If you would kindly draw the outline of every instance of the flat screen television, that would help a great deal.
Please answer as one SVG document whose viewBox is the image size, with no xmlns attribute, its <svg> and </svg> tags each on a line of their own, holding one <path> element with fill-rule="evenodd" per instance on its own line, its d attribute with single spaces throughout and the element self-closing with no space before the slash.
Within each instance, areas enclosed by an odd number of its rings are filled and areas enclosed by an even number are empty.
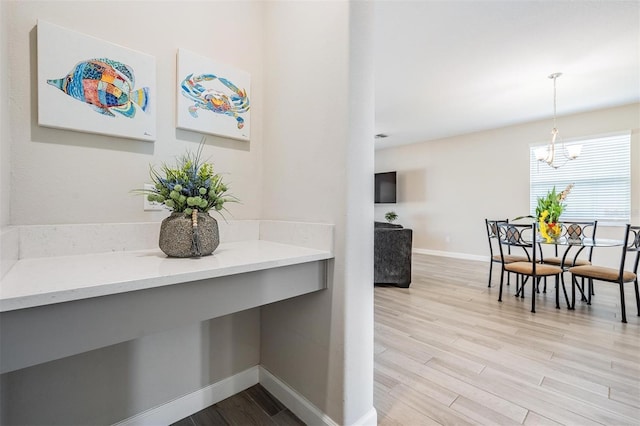
<svg viewBox="0 0 640 426">
<path fill-rule="evenodd" d="M 374 189 L 375 187 L 374 197 L 375 203 L 396 203 L 396 171 L 391 172 L 379 173 L 375 173 L 375 180 Z"/>
</svg>

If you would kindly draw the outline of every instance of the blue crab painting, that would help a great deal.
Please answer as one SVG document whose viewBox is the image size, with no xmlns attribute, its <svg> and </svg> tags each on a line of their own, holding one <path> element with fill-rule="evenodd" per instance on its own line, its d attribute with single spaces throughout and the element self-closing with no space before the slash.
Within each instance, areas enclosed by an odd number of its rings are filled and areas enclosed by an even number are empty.
<svg viewBox="0 0 640 426">
<path fill-rule="evenodd" d="M 222 114 L 235 118 L 237 122 L 237 128 L 242 129 L 246 121 L 240 115 L 249 111 L 250 107 L 250 103 L 249 98 L 245 89 L 240 89 L 230 81 L 222 77 L 219 77 L 213 74 L 205 74 L 195 75 L 191 73 L 181 83 L 181 87 L 182 95 L 194 102 L 188 109 L 191 116 L 197 118 L 199 109 L 210 111 L 217 114 Z M 216 80 L 229 90 L 228 93 L 206 87 L 200 83 Z"/>
</svg>

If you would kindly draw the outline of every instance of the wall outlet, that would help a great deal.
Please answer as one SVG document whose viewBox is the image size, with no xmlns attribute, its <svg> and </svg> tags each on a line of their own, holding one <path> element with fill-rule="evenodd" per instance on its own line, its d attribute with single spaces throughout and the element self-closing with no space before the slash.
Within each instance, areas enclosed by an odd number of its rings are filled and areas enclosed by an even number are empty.
<svg viewBox="0 0 640 426">
<path fill-rule="evenodd" d="M 143 195 L 144 202 L 143 207 L 144 211 L 161 211 L 164 209 L 164 205 L 160 203 L 155 202 L 150 202 L 147 197 L 147 195 Z M 154 185 L 152 184 L 144 184 L 144 189 L 146 190 L 150 190 L 154 189 Z"/>
</svg>

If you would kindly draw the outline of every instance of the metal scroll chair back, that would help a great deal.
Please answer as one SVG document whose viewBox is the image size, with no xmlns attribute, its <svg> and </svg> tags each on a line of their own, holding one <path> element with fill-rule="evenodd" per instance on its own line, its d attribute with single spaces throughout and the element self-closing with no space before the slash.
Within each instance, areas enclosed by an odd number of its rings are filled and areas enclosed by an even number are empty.
<svg viewBox="0 0 640 426">
<path fill-rule="evenodd" d="M 636 288 L 636 298 L 638 298 L 638 270 L 640 259 L 640 226 L 635 226 L 627 225 L 624 247 L 623 247 L 620 267 L 618 273 L 618 277 L 623 280 L 625 279 L 625 271 L 628 277 L 630 272 L 635 276 L 634 280 Z M 638 314 L 640 317 L 640 301 L 638 301 Z"/>
<path fill-rule="evenodd" d="M 624 270 L 626 260 L 628 255 L 635 256 L 635 258 L 633 261 L 632 272 L 637 275 L 640 259 L 640 226 L 629 226 L 627 233 L 627 240 L 625 245 L 626 249 L 624 252 L 623 260 L 620 271 L 621 275 Z"/>
<path fill-rule="evenodd" d="M 531 224 L 513 224 L 506 223 L 497 225 L 499 230 L 498 235 L 500 242 L 501 255 L 504 255 L 504 248 L 507 248 L 507 254 L 511 253 L 511 248 L 520 247 L 524 252 L 524 256 L 526 257 L 526 261 L 532 261 L 531 255 L 527 249 L 534 248 L 534 244 L 532 244 L 533 239 L 533 229 Z"/>
<path fill-rule="evenodd" d="M 588 301 L 589 305 L 591 301 L 591 289 L 593 286 L 593 280 L 615 283 L 619 285 L 622 323 L 626 323 L 626 311 L 624 293 L 624 284 L 634 282 L 637 312 L 640 317 L 640 295 L 638 287 L 638 268 L 640 260 L 640 226 L 632 226 L 628 224 L 625 226 L 624 243 L 621 253 L 619 268 L 612 268 L 592 265 L 576 266 L 569 269 L 569 271 L 572 275 L 572 284 L 574 289 L 577 284 L 577 278 L 586 278 L 589 282 L 589 294 Z"/>
<path fill-rule="evenodd" d="M 522 285 L 519 292 L 524 297 L 524 286 L 527 280 L 531 277 L 532 293 L 531 312 L 535 313 L 535 293 L 541 278 L 551 276 L 555 276 L 556 299 L 556 307 L 559 308 L 559 276 L 563 270 L 557 266 L 549 265 L 538 263 L 536 254 L 539 249 L 538 244 L 535 237 L 536 233 L 536 222 L 530 225 L 518 224 L 498 224 L 499 231 L 498 236 L 500 243 L 500 251 L 503 259 L 506 247 L 521 248 L 527 256 L 528 261 L 522 261 L 505 264 L 503 264 L 503 271 L 515 273 L 521 280 Z M 498 301 L 502 301 L 502 296 L 503 282 L 501 281 Z"/>
<path fill-rule="evenodd" d="M 565 238 L 568 242 L 575 241 L 580 241 L 586 238 L 591 239 L 595 239 L 598 222 L 597 221 L 564 221 L 562 224 L 561 238 Z M 591 263 L 593 254 L 593 247 L 589 247 L 586 251 L 587 256 L 576 260 L 575 265 L 568 265 L 571 266 L 582 265 Z M 558 258 L 558 245 L 554 245 L 555 254 L 555 258 L 545 258 L 543 262 L 552 264 L 561 265 L 562 263 L 560 258 Z"/>
<path fill-rule="evenodd" d="M 493 263 L 503 263 L 497 245 L 499 244 L 498 239 L 498 223 L 508 223 L 508 219 L 490 220 L 485 218 L 485 223 L 489 246 L 490 256 L 490 267 L 488 283 L 488 287 L 491 287 L 492 271 L 493 267 Z"/>
<path fill-rule="evenodd" d="M 637 274 L 638 269 L 640 261 L 640 226 L 630 226 L 629 231 L 633 237 L 630 244 L 628 240 L 628 244 L 627 247 L 629 252 L 635 252 L 635 259 L 633 269 L 635 274 Z"/>
<path fill-rule="evenodd" d="M 503 263 L 510 263 L 520 261 L 528 261 L 529 259 L 528 255 L 512 255 L 510 246 L 507 246 L 507 252 L 503 256 L 499 249 L 499 239 L 498 237 L 500 224 L 509 224 L 509 219 L 503 219 L 493 220 L 485 219 L 486 228 L 488 239 L 490 254 L 490 269 L 489 274 L 488 287 L 491 287 L 493 263 L 499 263 L 502 268 Z M 508 286 L 510 282 L 510 275 L 507 279 Z M 503 267 L 501 272 L 501 273 L 505 273 Z"/>
</svg>

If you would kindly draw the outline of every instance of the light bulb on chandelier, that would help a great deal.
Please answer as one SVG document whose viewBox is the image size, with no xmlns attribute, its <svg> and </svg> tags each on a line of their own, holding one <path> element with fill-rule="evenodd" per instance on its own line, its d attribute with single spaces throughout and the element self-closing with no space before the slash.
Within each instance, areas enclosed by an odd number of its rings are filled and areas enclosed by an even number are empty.
<svg viewBox="0 0 640 426">
<path fill-rule="evenodd" d="M 576 159 L 581 153 L 582 145 L 570 145 L 565 147 L 563 143 L 560 143 L 560 148 L 559 150 L 564 158 L 564 162 L 561 164 L 556 164 L 556 141 L 560 135 L 556 125 L 556 79 L 562 75 L 562 73 L 553 73 L 547 77 L 553 80 L 554 89 L 553 106 L 553 128 L 551 132 L 551 141 L 548 146 L 539 148 L 535 150 L 536 159 L 541 162 L 543 162 L 556 169 L 567 163 L 570 160 Z"/>
</svg>

